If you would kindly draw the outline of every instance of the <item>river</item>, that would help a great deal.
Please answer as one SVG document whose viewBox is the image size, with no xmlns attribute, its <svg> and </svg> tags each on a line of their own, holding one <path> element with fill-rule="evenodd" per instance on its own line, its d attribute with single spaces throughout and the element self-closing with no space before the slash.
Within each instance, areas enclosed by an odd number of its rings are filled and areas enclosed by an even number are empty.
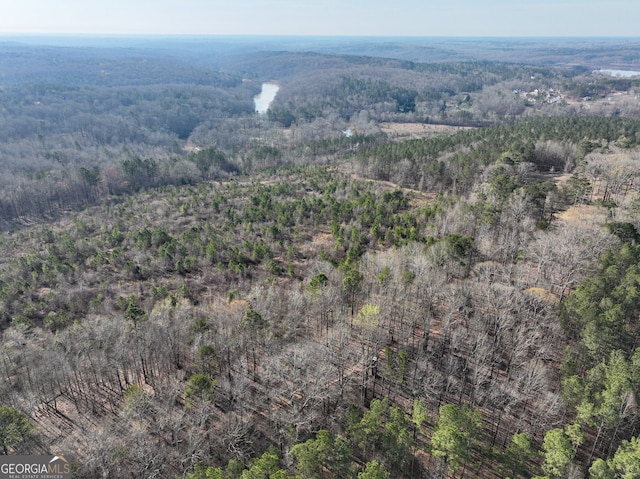
<svg viewBox="0 0 640 479">
<path fill-rule="evenodd" d="M 601 70 L 598 70 L 598 72 L 609 76 L 621 78 L 629 78 L 637 76 L 640 76 L 640 72 L 638 71 L 617 70 L 609 69 L 605 69 Z"/>
<path fill-rule="evenodd" d="M 272 82 L 267 82 L 262 84 L 262 88 L 261 93 L 254 97 L 255 109 L 256 113 L 262 114 L 266 113 L 271 104 L 274 99 L 280 88 L 276 83 Z"/>
</svg>

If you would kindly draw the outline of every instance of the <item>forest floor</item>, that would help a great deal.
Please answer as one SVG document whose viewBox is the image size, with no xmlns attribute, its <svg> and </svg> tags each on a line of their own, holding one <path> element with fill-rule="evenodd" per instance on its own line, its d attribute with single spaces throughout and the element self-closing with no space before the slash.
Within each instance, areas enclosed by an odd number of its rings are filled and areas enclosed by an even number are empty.
<svg viewBox="0 0 640 479">
<path fill-rule="evenodd" d="M 591 205 L 573 205 L 555 215 L 556 221 L 570 225 L 587 223 L 588 224 L 604 224 L 606 221 L 606 212 L 602 207 Z"/>
<path fill-rule="evenodd" d="M 606 209 L 601 206 L 592 204 L 588 205 L 580 204 L 575 204 L 555 214 L 556 221 L 569 225 L 583 224 L 602 225 L 607 222 L 607 214 Z M 557 187 L 565 186 L 572 175 L 569 173 L 562 173 L 560 174 L 553 174 Z M 592 196 L 592 200 L 602 199 L 602 192 L 606 188 L 602 187 L 597 190 Z"/>
</svg>

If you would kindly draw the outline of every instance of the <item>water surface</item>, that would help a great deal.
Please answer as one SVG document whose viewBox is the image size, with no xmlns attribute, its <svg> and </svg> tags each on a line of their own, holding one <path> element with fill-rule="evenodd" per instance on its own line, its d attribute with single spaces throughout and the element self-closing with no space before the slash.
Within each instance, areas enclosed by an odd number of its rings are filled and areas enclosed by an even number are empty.
<svg viewBox="0 0 640 479">
<path fill-rule="evenodd" d="M 638 76 L 640 76 L 640 72 L 638 71 L 623 70 L 607 69 L 598 70 L 598 72 L 606 75 L 614 77 L 627 78 Z"/>
<path fill-rule="evenodd" d="M 262 88 L 261 93 L 254 97 L 255 109 L 256 113 L 262 114 L 266 113 L 271 104 L 280 88 L 276 83 L 272 82 L 262 83 Z"/>
</svg>

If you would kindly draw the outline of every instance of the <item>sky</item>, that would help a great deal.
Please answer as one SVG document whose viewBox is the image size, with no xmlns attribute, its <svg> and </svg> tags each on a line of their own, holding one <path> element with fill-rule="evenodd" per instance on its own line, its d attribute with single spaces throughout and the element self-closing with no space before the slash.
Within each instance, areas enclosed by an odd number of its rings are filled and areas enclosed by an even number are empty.
<svg viewBox="0 0 640 479">
<path fill-rule="evenodd" d="M 398 36 L 486 36 L 490 37 L 569 36 L 640 36 L 640 0 L 344 0 L 0 0 L 0 34 L 152 34 L 259 35 Z"/>
</svg>

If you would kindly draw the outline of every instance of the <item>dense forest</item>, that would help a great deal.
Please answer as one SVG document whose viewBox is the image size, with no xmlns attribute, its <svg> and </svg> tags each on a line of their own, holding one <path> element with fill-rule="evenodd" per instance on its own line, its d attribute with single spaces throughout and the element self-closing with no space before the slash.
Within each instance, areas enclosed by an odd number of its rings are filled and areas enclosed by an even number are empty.
<svg viewBox="0 0 640 479">
<path fill-rule="evenodd" d="M 546 58 L 539 47 L 515 44 L 527 61 L 516 64 L 504 48 L 496 59 L 452 42 L 450 57 L 420 58 L 418 46 L 401 42 L 374 55 L 371 46 L 321 43 L 302 52 L 279 39 L 268 52 L 245 43 L 144 41 L 131 48 L 108 45 L 43 47 L 17 42 L 0 42 L 0 335 L 0 454 L 63 454 L 72 459 L 75 477 L 222 479 L 275 478 L 640 478 L 640 352 L 638 319 L 640 308 L 640 77 L 612 77 L 593 69 L 574 44 L 560 45 Z M 279 90 L 266 115 L 256 113 L 253 101 L 265 81 L 278 81 Z M 639 56 L 620 46 L 631 68 Z"/>
</svg>

